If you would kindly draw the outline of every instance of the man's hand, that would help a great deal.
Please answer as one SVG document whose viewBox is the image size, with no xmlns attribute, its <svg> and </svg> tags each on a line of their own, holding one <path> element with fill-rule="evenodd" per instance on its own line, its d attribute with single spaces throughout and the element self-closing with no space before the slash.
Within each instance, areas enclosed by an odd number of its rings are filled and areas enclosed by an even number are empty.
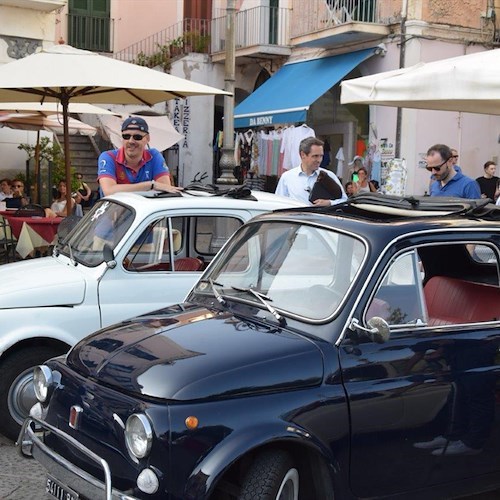
<svg viewBox="0 0 500 500">
<path fill-rule="evenodd" d="M 164 183 L 157 181 L 155 181 L 154 185 L 154 189 L 157 190 L 172 193 L 176 193 L 182 191 L 183 189 L 182 187 L 178 187 L 170 185 L 171 184 Z"/>
<path fill-rule="evenodd" d="M 331 204 L 330 200 L 326 199 L 316 199 L 313 203 L 314 206 L 318 206 L 327 207 L 331 206 Z"/>
</svg>

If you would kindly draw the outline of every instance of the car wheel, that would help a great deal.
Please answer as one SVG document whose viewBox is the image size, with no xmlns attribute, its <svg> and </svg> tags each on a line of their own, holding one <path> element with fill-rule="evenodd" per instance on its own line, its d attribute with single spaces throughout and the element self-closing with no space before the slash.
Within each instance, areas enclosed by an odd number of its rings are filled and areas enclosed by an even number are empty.
<svg viewBox="0 0 500 500">
<path fill-rule="evenodd" d="M 61 350 L 49 347 L 31 348 L 12 353 L 0 366 L 0 432 L 5 436 L 15 441 L 18 436 L 22 423 L 28 415 L 31 408 L 36 401 L 33 386 L 33 368 L 51 358 L 62 354 Z"/>
<path fill-rule="evenodd" d="M 253 463 L 244 478 L 239 498 L 241 500 L 298 500 L 299 496 L 299 473 L 290 456 L 287 452 L 279 450 L 280 451 L 267 451 L 260 454 Z"/>
</svg>

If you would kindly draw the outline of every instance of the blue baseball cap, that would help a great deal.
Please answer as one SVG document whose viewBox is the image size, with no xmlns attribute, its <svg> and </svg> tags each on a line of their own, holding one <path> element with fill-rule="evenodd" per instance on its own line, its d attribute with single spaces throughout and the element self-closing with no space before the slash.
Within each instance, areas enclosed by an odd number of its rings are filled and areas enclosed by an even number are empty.
<svg viewBox="0 0 500 500">
<path fill-rule="evenodd" d="M 144 119 L 139 117 L 128 117 L 123 123 L 121 128 L 122 132 L 126 130 L 139 130 L 149 134 L 149 129 L 148 125 Z"/>
</svg>

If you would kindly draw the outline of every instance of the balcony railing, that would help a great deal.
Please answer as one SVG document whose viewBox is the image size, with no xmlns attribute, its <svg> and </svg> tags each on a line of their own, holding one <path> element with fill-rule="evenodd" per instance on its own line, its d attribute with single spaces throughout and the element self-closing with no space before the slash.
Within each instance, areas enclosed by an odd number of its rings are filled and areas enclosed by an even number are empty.
<svg viewBox="0 0 500 500">
<path fill-rule="evenodd" d="M 379 4 L 378 0 L 293 0 L 293 10 L 291 28 L 291 37 L 293 38 L 348 23 L 380 23 Z"/>
<path fill-rule="evenodd" d="M 172 58 L 191 52 L 202 53 L 208 53 L 210 49 L 210 21 L 202 19 L 184 19 L 184 20 L 161 31 L 149 37 L 129 46 L 122 50 L 115 53 L 113 58 L 145 66 L 152 67 L 160 65 L 167 69 Z"/>
<path fill-rule="evenodd" d="M 68 14 L 68 38 L 69 44 L 75 47 L 87 50 L 99 52 L 112 52 L 113 28 L 113 20 L 109 18 L 83 15 Z"/>
<path fill-rule="evenodd" d="M 289 45 L 289 18 L 290 10 L 285 8 L 261 6 L 245 10 L 242 10 L 236 13 L 235 24 L 235 44 L 237 49 L 255 46 L 271 45 L 284 46 Z M 226 16 L 212 19 L 212 33 L 211 52 L 214 53 L 225 51 L 226 25 Z"/>
</svg>

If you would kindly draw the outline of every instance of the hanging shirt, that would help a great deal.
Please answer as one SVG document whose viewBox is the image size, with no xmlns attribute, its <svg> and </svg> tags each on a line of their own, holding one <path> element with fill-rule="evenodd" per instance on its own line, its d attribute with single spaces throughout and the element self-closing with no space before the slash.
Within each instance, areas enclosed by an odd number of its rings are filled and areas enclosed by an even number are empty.
<svg viewBox="0 0 500 500">
<path fill-rule="evenodd" d="M 315 137 L 315 133 L 314 130 L 305 124 L 297 127 L 288 127 L 283 134 L 281 149 L 281 151 L 284 155 L 282 167 L 286 170 L 293 168 L 301 163 L 301 160 L 299 152 L 299 145 L 302 140 L 308 137 Z"/>
<path fill-rule="evenodd" d="M 345 160 L 343 149 L 343 147 L 340 147 L 336 154 L 335 159 L 336 157 L 337 163 L 337 176 L 341 178 L 343 178 L 343 172 Z"/>
</svg>

